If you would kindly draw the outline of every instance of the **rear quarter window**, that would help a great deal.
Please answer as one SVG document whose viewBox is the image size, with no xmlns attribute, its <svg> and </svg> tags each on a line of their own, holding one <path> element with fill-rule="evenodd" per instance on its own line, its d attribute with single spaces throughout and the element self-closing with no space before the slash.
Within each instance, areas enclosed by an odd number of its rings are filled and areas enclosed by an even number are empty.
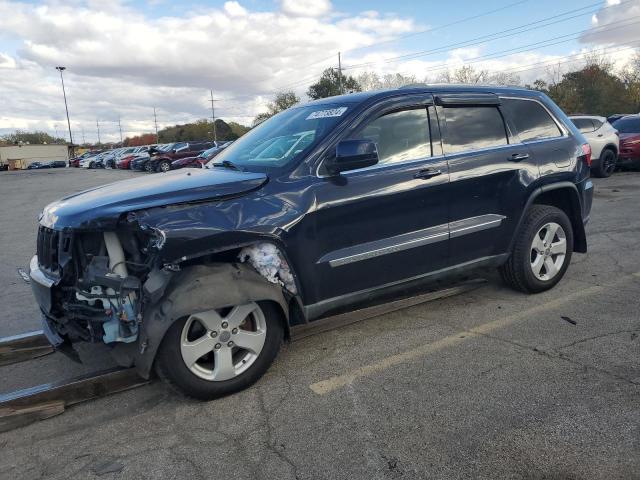
<svg viewBox="0 0 640 480">
<path fill-rule="evenodd" d="M 536 101 L 532 100 L 528 100 L 507 98 L 501 98 L 501 107 L 507 116 L 513 123 L 517 130 L 519 138 L 523 142 L 533 141 L 547 138 L 562 137 L 562 132 L 556 123 L 546 109 Z M 591 128 L 594 127 L 590 122 Z"/>
</svg>

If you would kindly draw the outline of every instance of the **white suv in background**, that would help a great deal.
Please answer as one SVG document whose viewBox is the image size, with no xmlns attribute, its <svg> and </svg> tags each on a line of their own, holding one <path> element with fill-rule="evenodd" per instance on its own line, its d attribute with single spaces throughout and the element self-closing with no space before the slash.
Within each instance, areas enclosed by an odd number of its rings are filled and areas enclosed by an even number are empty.
<svg viewBox="0 0 640 480">
<path fill-rule="evenodd" d="M 569 118 L 586 138 L 590 145 L 592 150 L 592 175 L 599 177 L 608 177 L 615 171 L 619 149 L 619 139 L 617 130 L 609 123 L 605 117 L 582 115 L 570 115 Z"/>
</svg>

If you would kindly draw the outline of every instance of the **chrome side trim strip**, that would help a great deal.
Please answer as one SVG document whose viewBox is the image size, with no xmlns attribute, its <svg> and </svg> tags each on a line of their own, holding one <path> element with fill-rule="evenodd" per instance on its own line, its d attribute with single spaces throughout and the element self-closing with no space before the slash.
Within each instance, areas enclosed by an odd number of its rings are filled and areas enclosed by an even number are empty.
<svg viewBox="0 0 640 480">
<path fill-rule="evenodd" d="M 443 224 L 413 232 L 357 245 L 330 252 L 319 259 L 317 263 L 323 263 L 328 262 L 331 267 L 335 267 L 384 255 L 398 252 L 446 240 L 449 238 L 448 228 L 448 224 Z"/>
<path fill-rule="evenodd" d="M 439 242 L 499 226 L 506 217 L 498 214 L 486 214 L 432 227 L 387 238 L 340 249 L 326 254 L 317 261 L 318 264 L 327 263 L 332 267 L 336 267 L 352 263 L 427 245 Z"/>
<path fill-rule="evenodd" d="M 506 217 L 502 215 L 494 214 L 487 214 L 485 215 L 478 216 L 456 221 L 450 223 L 450 238 L 454 238 L 492 228 L 498 227 Z"/>
</svg>

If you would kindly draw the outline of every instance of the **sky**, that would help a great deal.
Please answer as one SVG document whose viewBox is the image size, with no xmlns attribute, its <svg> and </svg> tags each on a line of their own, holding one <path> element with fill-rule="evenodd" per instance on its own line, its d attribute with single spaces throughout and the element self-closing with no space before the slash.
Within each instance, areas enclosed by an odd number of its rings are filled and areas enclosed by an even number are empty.
<svg viewBox="0 0 640 480">
<path fill-rule="evenodd" d="M 125 137 L 154 130 L 154 106 L 159 128 L 204 118 L 211 118 L 210 89 L 214 91 L 216 117 L 247 124 L 262 110 L 277 91 L 292 89 L 306 101 L 305 91 L 327 67 L 337 67 L 339 51 L 345 73 L 356 75 L 367 72 L 413 75 L 419 80 L 435 81 L 440 74 L 467 65 L 493 72 L 515 74 L 524 83 L 581 65 L 583 52 L 593 51 L 610 58 L 621 69 L 640 47 L 640 0 L 504 0 L 435 2 L 431 0 L 416 1 L 362 0 L 225 0 L 174 2 L 167 0 L 66 0 L 24 1 L 0 0 L 0 135 L 17 129 L 42 131 L 68 138 L 60 76 L 54 67 L 62 65 L 74 141 L 96 142 L 99 121 L 101 141 L 120 141 L 119 120 Z"/>
</svg>

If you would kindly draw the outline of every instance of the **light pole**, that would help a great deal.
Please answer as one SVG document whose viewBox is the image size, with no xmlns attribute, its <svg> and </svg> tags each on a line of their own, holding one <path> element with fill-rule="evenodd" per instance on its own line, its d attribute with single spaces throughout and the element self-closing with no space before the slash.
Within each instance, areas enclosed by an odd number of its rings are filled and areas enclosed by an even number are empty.
<svg viewBox="0 0 640 480">
<path fill-rule="evenodd" d="M 69 132 L 70 140 L 71 152 L 71 156 L 75 155 L 74 154 L 73 142 L 71 129 L 68 109 L 65 89 L 63 77 L 63 71 L 67 68 L 63 66 L 58 66 L 54 68 L 60 72 L 60 74 L 64 99 Z"/>
</svg>

